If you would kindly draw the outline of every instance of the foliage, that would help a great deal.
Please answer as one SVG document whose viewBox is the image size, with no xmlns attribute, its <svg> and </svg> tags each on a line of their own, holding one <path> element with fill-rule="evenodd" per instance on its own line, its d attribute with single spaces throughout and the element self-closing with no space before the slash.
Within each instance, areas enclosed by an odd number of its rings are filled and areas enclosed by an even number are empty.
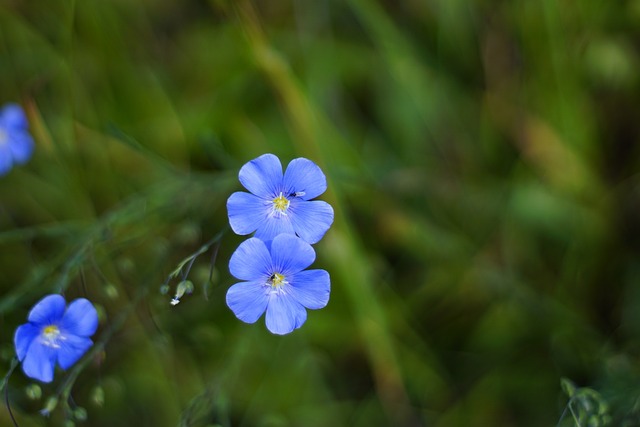
<svg viewBox="0 0 640 427">
<path fill-rule="evenodd" d="M 447 0 L 391 2 L 367 0 L 226 1 L 94 0 L 8 1 L 0 5 L 0 103 L 17 102 L 24 108 L 36 146 L 31 159 L 0 178 L 0 360 L 10 372 L 14 356 L 13 333 L 44 294 L 63 293 L 67 301 L 84 296 L 96 306 L 100 319 L 94 346 L 77 365 L 36 388 L 17 368 L 3 386 L 19 426 L 87 424 L 93 426 L 320 426 L 333 425 L 530 426 L 579 424 L 595 413 L 607 422 L 638 425 L 640 305 L 638 138 L 640 2 Z M 242 164 L 270 152 L 284 161 L 303 156 L 318 164 L 328 179 L 324 199 L 334 208 L 334 224 L 315 248 L 317 267 L 331 274 L 331 300 L 321 311 L 310 310 L 305 325 L 284 337 L 239 321 L 225 304 L 225 293 L 235 282 L 228 269 L 229 257 L 244 239 L 227 232 L 226 199 L 241 188 L 236 178 Z M 2 409 L 0 424 L 11 425 L 9 411 Z"/>
</svg>

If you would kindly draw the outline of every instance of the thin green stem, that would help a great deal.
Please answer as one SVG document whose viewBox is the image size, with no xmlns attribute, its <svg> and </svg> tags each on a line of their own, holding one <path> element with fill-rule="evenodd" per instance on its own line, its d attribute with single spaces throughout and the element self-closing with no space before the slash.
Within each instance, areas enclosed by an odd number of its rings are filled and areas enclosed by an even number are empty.
<svg viewBox="0 0 640 427">
<path fill-rule="evenodd" d="M 14 357 L 10 368 L 8 372 L 0 385 L 0 390 L 4 387 L 4 396 L 5 404 L 7 408 L 8 412 L 14 426 L 18 427 L 18 424 L 12 412 L 9 400 L 8 391 L 8 382 L 10 377 L 17 366 L 18 366 L 19 362 L 17 357 Z"/>
<path fill-rule="evenodd" d="M 177 268 L 170 273 L 164 283 L 166 286 L 170 281 L 171 279 L 181 275 L 181 282 L 184 282 L 187 278 L 196 258 L 209 250 L 215 244 L 211 259 L 211 266 L 209 274 L 209 281 L 210 283 L 213 273 L 213 265 L 217 256 L 220 242 L 222 238 L 230 228 L 228 224 L 224 229 L 219 232 L 204 244 L 196 251 L 179 262 Z M 176 292 L 176 296 L 172 300 L 172 304 L 177 304 L 182 294 Z M 205 287 L 205 298 L 208 299 L 208 296 Z"/>
</svg>

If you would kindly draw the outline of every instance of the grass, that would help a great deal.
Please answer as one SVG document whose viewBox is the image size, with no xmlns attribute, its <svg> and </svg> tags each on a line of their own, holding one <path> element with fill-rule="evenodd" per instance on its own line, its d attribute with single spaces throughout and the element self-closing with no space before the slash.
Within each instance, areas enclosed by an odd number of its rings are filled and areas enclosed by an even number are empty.
<svg viewBox="0 0 640 427">
<path fill-rule="evenodd" d="M 23 104 L 38 148 L 30 162 L 0 179 L 1 355 L 8 372 L 14 355 L 12 335 L 36 300 L 51 292 L 87 297 L 100 307 L 101 323 L 94 349 L 75 369 L 57 374 L 38 400 L 24 393 L 30 382 L 17 368 L 6 389 L 19 426 L 58 425 L 73 417 L 75 405 L 87 409 L 88 425 L 274 426 L 377 425 L 486 426 L 586 425 L 592 416 L 614 425 L 637 424 L 638 370 L 637 214 L 639 195 L 637 148 L 638 59 L 633 46 L 638 37 L 639 3 L 488 1 L 376 2 L 366 0 L 269 2 L 68 1 L 10 2 L 0 6 L 0 101 Z M 242 238 L 227 232 L 221 240 L 210 283 L 211 250 L 197 257 L 188 275 L 196 288 L 175 307 L 169 304 L 179 280 L 170 281 L 167 295 L 159 290 L 176 266 L 227 226 L 226 198 L 240 187 L 236 173 L 244 163 L 268 151 L 287 161 L 303 155 L 321 165 L 330 187 L 322 197 L 335 208 L 335 225 L 316 247 L 318 266 L 332 274 L 332 296 L 327 308 L 311 312 L 303 328 L 285 337 L 271 336 L 261 321 L 251 326 L 237 320 L 223 302 L 226 289 L 234 283 L 226 264 Z M 38 413 L 52 394 L 63 397 L 48 419 Z M 1 410 L 2 424 L 11 424 L 7 410 Z"/>
</svg>

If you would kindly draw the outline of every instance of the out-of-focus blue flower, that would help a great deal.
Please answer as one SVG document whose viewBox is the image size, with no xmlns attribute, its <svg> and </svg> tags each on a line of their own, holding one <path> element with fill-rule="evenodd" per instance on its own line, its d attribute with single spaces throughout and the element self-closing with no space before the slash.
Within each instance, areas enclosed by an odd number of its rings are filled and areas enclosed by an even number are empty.
<svg viewBox="0 0 640 427">
<path fill-rule="evenodd" d="M 22 164 L 28 161 L 32 154 L 34 149 L 34 140 L 28 132 L 28 124 L 26 116 L 22 108 L 16 104 L 7 104 L 0 111 L 0 176 L 5 174 L 12 168 L 14 164 Z"/>
<path fill-rule="evenodd" d="M 250 193 L 234 192 L 227 201 L 227 208 L 231 227 L 236 234 L 245 235 L 256 232 L 254 236 L 264 241 L 270 241 L 280 234 L 295 234 L 310 244 L 317 243 L 324 235 L 333 222 L 334 215 L 332 207 L 324 201 L 311 201 L 326 191 L 327 185 L 325 175 L 315 163 L 305 158 L 291 160 L 283 176 L 280 160 L 274 154 L 265 154 L 245 164 L 239 171 L 239 180 Z"/>
<path fill-rule="evenodd" d="M 95 333 L 98 325 L 98 318 L 96 310 L 89 300 L 83 298 L 77 299 L 67 306 L 64 298 L 60 295 L 53 294 L 45 297 L 36 304 L 29 313 L 28 322 L 18 327 L 15 334 L 14 341 L 17 355 L 22 364 L 23 371 L 29 377 L 44 382 L 52 382 L 56 361 L 62 369 L 68 369 L 92 346 L 93 342 L 89 337 Z"/>
<path fill-rule="evenodd" d="M 320 309 L 327 305 L 330 294 L 330 276 L 325 270 L 304 270 L 315 261 L 315 252 L 312 247 L 301 239 L 291 234 L 282 234 L 274 237 L 269 249 L 264 242 L 257 238 L 250 238 L 241 244 L 231 257 L 229 265 L 231 274 L 244 282 L 234 284 L 227 292 L 226 301 L 229 307 L 239 319 L 247 323 L 255 323 L 266 310 L 266 327 L 274 334 L 286 334 L 303 325 L 307 317 L 306 309 Z"/>
</svg>

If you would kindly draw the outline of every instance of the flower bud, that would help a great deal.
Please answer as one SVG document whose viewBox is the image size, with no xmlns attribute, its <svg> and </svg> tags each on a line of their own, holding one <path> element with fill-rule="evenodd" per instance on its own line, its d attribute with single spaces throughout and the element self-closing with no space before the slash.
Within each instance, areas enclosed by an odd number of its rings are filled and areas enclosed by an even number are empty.
<svg viewBox="0 0 640 427">
<path fill-rule="evenodd" d="M 53 396 L 52 396 L 47 399 L 45 406 L 41 411 L 40 409 L 40 413 L 45 416 L 49 416 L 51 412 L 55 409 L 58 403 L 58 401 L 57 397 Z"/>
<path fill-rule="evenodd" d="M 91 393 L 91 399 L 96 406 L 101 407 L 104 405 L 105 397 L 104 389 L 100 386 L 95 386 Z"/>
<path fill-rule="evenodd" d="M 112 283 L 108 283 L 104 288 L 104 291 L 106 295 L 109 299 L 114 300 L 118 297 L 119 293 L 117 289 Z"/>
<path fill-rule="evenodd" d="M 42 395 L 42 391 L 41 387 L 37 384 L 30 384 L 30 385 L 26 387 L 25 392 L 27 396 L 30 400 L 38 400 L 40 399 Z"/>
<path fill-rule="evenodd" d="M 73 414 L 73 418 L 79 421 L 86 421 L 87 417 L 87 410 L 81 407 L 78 407 L 74 409 Z"/>
</svg>

